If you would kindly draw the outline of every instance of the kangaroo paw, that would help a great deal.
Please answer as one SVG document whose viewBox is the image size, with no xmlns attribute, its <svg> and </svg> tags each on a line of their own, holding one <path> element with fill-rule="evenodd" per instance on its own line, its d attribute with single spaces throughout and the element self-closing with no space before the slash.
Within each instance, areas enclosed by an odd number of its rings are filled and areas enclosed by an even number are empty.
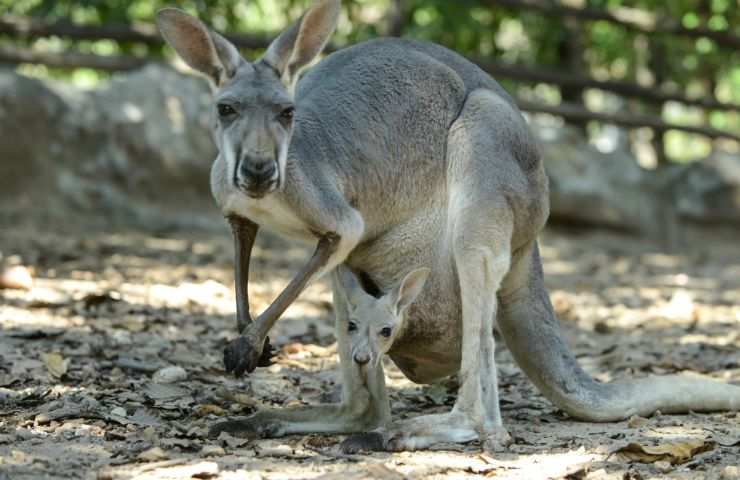
<svg viewBox="0 0 740 480">
<path fill-rule="evenodd" d="M 266 338 L 262 348 L 258 350 L 254 345 L 252 339 L 246 336 L 242 335 L 233 340 L 225 347 L 224 354 L 224 365 L 227 372 L 233 372 L 238 377 L 252 372 L 259 366 L 269 366 L 272 358 L 273 350 L 268 338 Z"/>
<path fill-rule="evenodd" d="M 274 364 L 273 358 L 274 358 L 276 352 L 275 348 L 271 345 L 269 336 L 266 337 L 262 353 L 258 360 L 257 365 L 259 367 L 268 367 Z"/>
<path fill-rule="evenodd" d="M 224 432 L 236 437 L 252 439 L 271 438 L 282 436 L 282 429 L 279 422 L 266 418 L 258 413 L 246 418 L 225 421 L 214 424 L 209 431 L 209 437 L 216 438 Z"/>
</svg>

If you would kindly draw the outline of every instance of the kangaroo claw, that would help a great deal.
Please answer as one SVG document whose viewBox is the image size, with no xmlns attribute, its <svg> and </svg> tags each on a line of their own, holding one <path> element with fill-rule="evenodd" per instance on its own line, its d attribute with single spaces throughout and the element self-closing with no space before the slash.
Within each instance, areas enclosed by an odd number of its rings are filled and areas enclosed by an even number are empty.
<svg viewBox="0 0 740 480">
<path fill-rule="evenodd" d="M 232 373 L 238 377 L 252 372 L 259 366 L 268 366 L 272 364 L 273 348 L 269 342 L 269 337 L 266 338 L 262 348 L 258 350 L 253 345 L 251 339 L 245 336 L 239 336 L 228 344 L 224 350 L 224 365 L 227 372 Z"/>
</svg>

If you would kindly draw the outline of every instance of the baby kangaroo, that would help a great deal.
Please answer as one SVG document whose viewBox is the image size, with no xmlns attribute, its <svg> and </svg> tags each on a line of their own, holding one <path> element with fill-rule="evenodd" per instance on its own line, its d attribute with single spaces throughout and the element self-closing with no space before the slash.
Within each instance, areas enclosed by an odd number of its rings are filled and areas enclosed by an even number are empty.
<svg viewBox="0 0 740 480">
<path fill-rule="evenodd" d="M 334 280 L 340 300 L 344 303 L 347 320 L 343 330 L 350 348 L 353 368 L 358 370 L 365 383 L 372 402 L 383 402 L 372 411 L 382 411 L 386 415 L 376 419 L 377 428 L 372 431 L 351 436 L 342 443 L 341 448 L 346 453 L 355 453 L 362 450 L 399 450 L 408 447 L 418 441 L 422 446 L 451 439 L 462 442 L 480 438 L 488 449 L 497 449 L 509 443 L 510 437 L 502 424 L 497 402 L 491 402 L 484 388 L 475 392 L 478 397 L 474 403 L 488 404 L 488 411 L 472 412 L 481 424 L 485 424 L 489 435 L 482 435 L 461 418 L 457 424 L 441 424 L 436 422 L 434 417 L 423 416 L 408 420 L 414 423 L 416 441 L 408 438 L 402 425 L 393 425 L 390 419 L 387 394 L 385 389 L 382 357 L 388 353 L 410 378 L 419 383 L 426 383 L 456 373 L 462 355 L 460 342 L 453 339 L 461 339 L 463 326 L 456 316 L 445 317 L 438 320 L 444 327 L 444 332 L 453 340 L 445 354 L 436 355 L 439 361 L 448 356 L 448 361 L 429 362 L 438 366 L 432 369 L 419 369 L 411 365 L 426 349 L 413 347 L 419 328 L 426 329 L 422 321 L 407 314 L 424 289 L 431 272 L 430 268 L 417 268 L 407 274 L 385 294 L 374 296 L 365 291 L 357 277 L 344 264 L 334 271 Z M 438 288 L 439 282 L 430 282 L 430 291 Z"/>
<path fill-rule="evenodd" d="M 402 346 L 396 350 L 403 350 L 402 342 L 404 334 L 413 331 L 406 328 L 408 320 L 407 310 L 420 294 L 431 272 L 430 268 L 419 268 L 410 272 L 386 294 L 376 297 L 364 291 L 355 275 L 346 266 L 340 265 L 334 272 L 335 285 L 346 306 L 347 318 L 345 334 L 348 338 L 353 365 L 360 373 L 374 401 L 384 402 L 383 408 L 377 409 L 386 413 L 384 417 L 377 419 L 378 428 L 371 432 L 356 434 L 349 437 L 340 445 L 343 453 L 355 453 L 365 450 L 385 450 L 398 448 L 396 440 L 387 428 L 390 421 L 387 395 L 383 378 L 382 357 L 394 349 L 397 342 Z M 460 335 L 461 324 L 451 318 L 448 333 Z M 426 435 L 433 438 L 435 432 L 435 425 L 429 423 Z M 504 435 L 497 440 L 508 440 L 508 436 Z M 446 428 L 445 435 L 450 435 L 450 431 Z M 465 431 L 457 432 L 465 436 Z"/>
</svg>

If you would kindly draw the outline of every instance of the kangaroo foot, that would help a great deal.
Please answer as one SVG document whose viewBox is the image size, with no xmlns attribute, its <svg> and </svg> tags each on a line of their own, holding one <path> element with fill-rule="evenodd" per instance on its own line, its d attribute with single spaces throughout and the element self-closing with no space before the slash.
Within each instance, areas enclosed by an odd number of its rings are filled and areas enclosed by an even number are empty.
<svg viewBox="0 0 740 480">
<path fill-rule="evenodd" d="M 489 453 L 502 452 L 507 450 L 507 447 L 513 443 L 513 439 L 506 429 L 502 426 L 498 426 L 489 431 L 487 431 L 480 435 L 481 446 L 482 450 Z"/>
<path fill-rule="evenodd" d="M 280 422 L 266 417 L 258 412 L 248 417 L 225 421 L 214 424 L 209 431 L 209 437 L 214 438 L 218 437 L 223 431 L 233 436 L 252 439 L 269 438 L 278 437 L 282 435 L 282 427 Z"/>
<path fill-rule="evenodd" d="M 471 421 L 465 415 L 455 412 L 449 413 L 420 416 L 394 424 L 389 430 L 387 446 L 387 450 L 394 451 L 418 450 L 427 448 L 438 443 L 464 443 L 479 439 L 479 435 Z"/>
<path fill-rule="evenodd" d="M 340 452 L 347 454 L 353 454 L 362 452 L 377 451 L 386 451 L 386 441 L 384 435 L 380 432 L 367 432 L 365 433 L 355 434 L 348 437 L 340 444 Z"/>
</svg>

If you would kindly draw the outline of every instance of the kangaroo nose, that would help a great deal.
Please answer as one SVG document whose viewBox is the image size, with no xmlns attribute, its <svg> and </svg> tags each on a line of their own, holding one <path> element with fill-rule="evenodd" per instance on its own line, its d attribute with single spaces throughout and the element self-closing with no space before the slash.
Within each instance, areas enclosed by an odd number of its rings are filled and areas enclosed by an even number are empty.
<svg viewBox="0 0 740 480">
<path fill-rule="evenodd" d="M 368 363 L 370 359 L 369 355 L 366 353 L 362 352 L 358 352 L 354 354 L 353 358 L 356 363 L 360 365 L 364 365 Z"/>
<path fill-rule="evenodd" d="M 275 162 L 271 160 L 259 160 L 245 157 L 242 162 L 241 168 L 243 176 L 253 179 L 257 181 L 262 181 L 270 179 L 274 174 L 276 170 Z"/>
</svg>

